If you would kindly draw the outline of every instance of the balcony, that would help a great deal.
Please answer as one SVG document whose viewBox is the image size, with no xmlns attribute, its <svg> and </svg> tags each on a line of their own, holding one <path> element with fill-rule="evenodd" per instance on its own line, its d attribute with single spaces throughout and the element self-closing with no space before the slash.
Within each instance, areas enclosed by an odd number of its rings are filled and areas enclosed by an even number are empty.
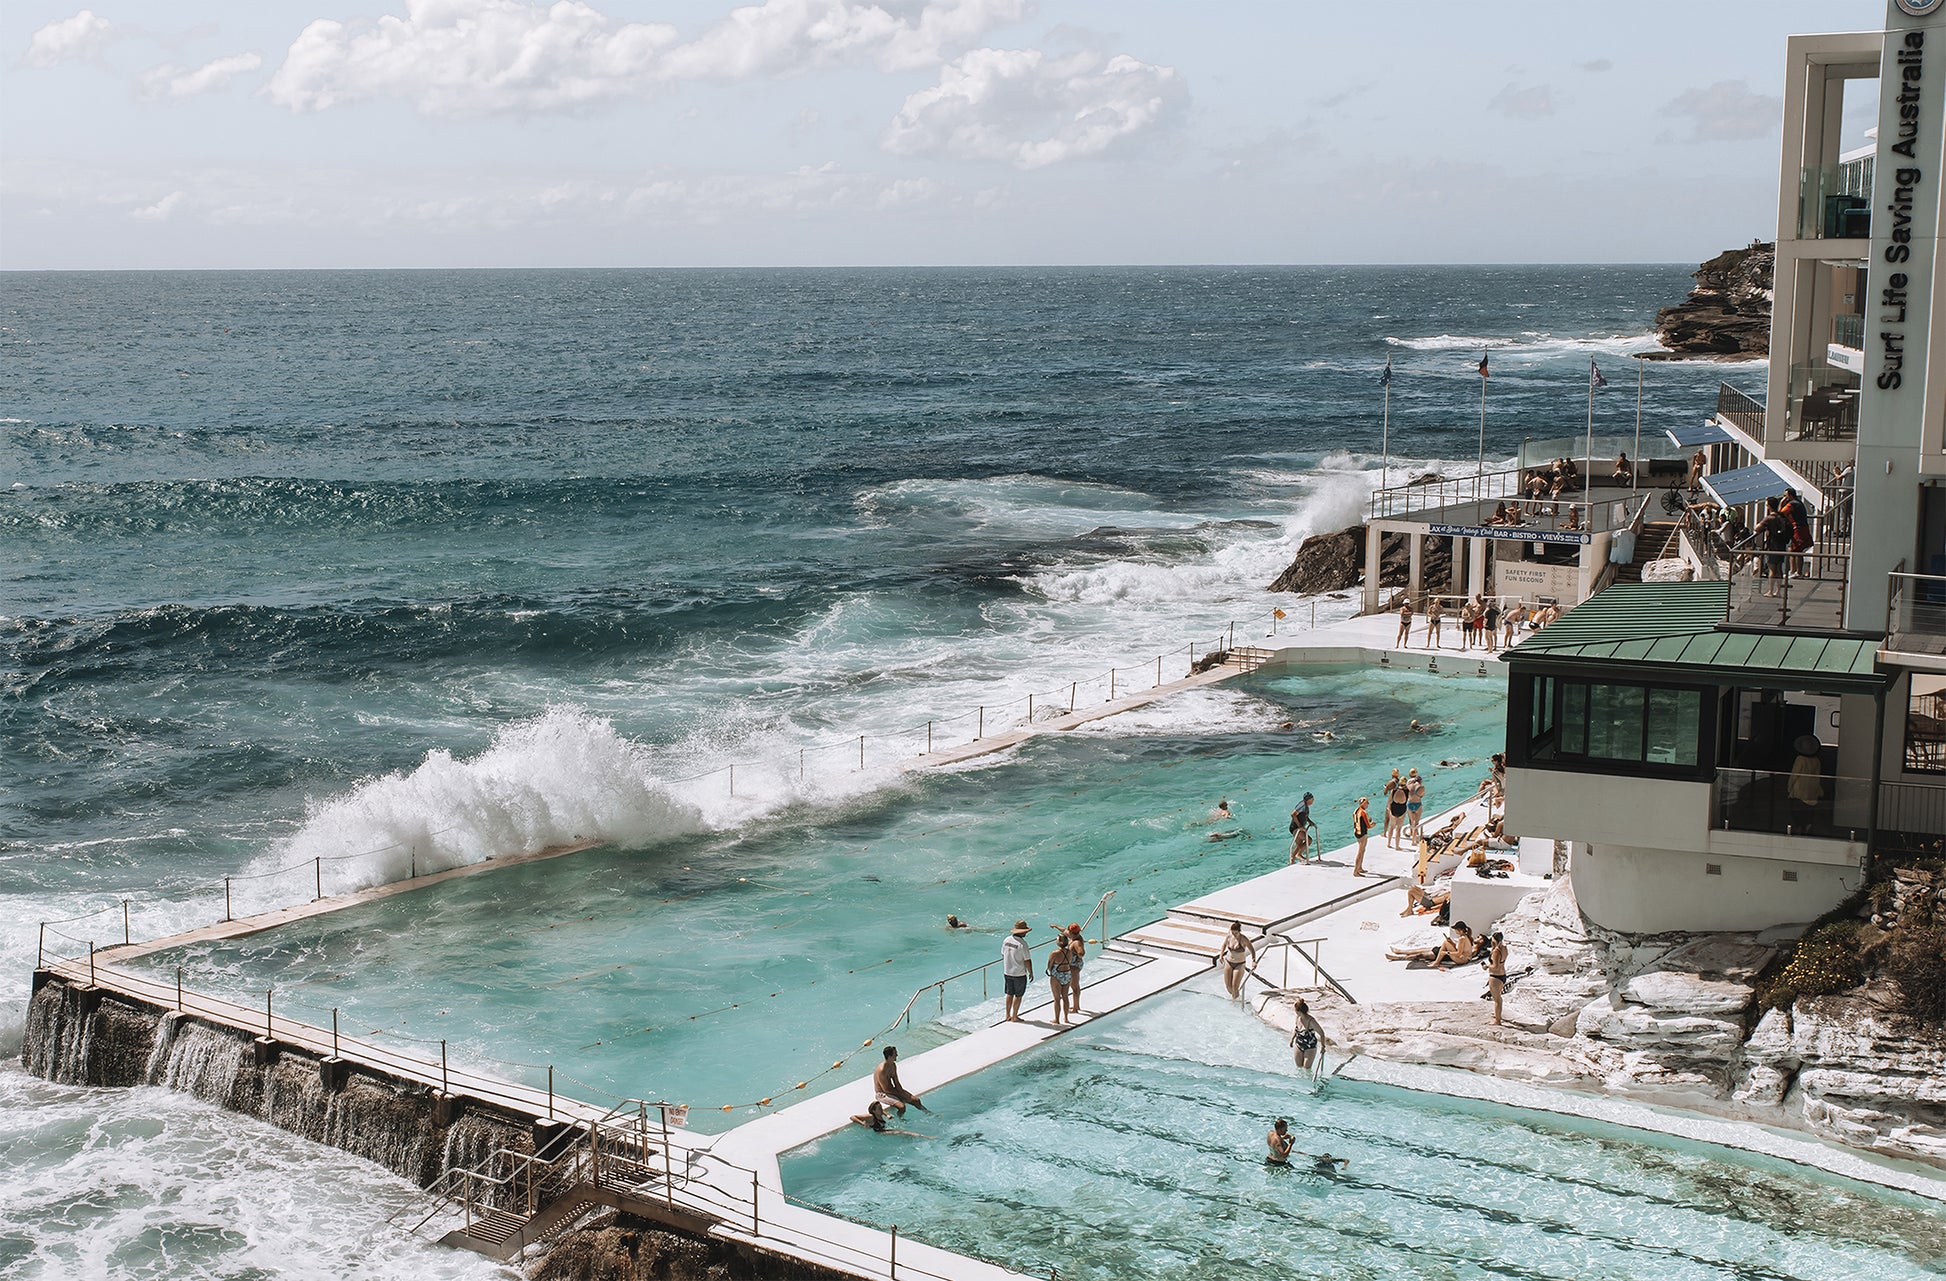
<svg viewBox="0 0 1946 1281">
<path fill-rule="evenodd" d="M 1897 653 L 1946 657 L 1946 576 L 1912 574 L 1901 571 L 1890 573 L 1885 649 Z"/>
<path fill-rule="evenodd" d="M 1860 840 L 1869 824 L 1870 780 L 1820 774 L 1813 780 L 1801 780 L 1794 792 L 1790 772 L 1723 768 L 1715 772 L 1715 810 L 1718 826 L 1725 830 L 1841 840 Z"/>
<path fill-rule="evenodd" d="M 1599 458 L 1592 488 L 1575 489 L 1558 500 L 1527 500 L 1523 485 L 1533 471 L 1515 469 L 1387 488 L 1373 493 L 1368 518 L 1460 527 L 1505 527 L 1508 539 L 1571 543 L 1587 542 L 1591 534 L 1612 532 L 1630 526 L 1650 496 L 1613 481 Z M 1494 519 L 1504 509 L 1512 514 L 1506 519 Z M 1585 469 L 1586 459 L 1575 460 Z"/>
<path fill-rule="evenodd" d="M 1789 373 L 1789 395 L 1784 437 L 1791 441 L 1849 441 L 1856 439 L 1859 408 L 1859 379 L 1856 373 L 1826 364 L 1791 366 Z"/>
<path fill-rule="evenodd" d="M 1800 184 L 1799 233 L 1802 239 L 1845 240 L 1868 240 L 1871 235 L 1871 176 L 1869 167 L 1849 164 L 1809 168 L 1802 171 Z"/>
<path fill-rule="evenodd" d="M 1748 630 L 1788 630 L 1794 632 L 1845 632 L 1844 611 L 1850 555 L 1814 546 L 1799 553 L 1757 551 L 1749 539 L 1735 547 L 1730 564 L 1725 627 Z"/>
<path fill-rule="evenodd" d="M 1726 383 L 1721 383 L 1719 389 L 1717 414 L 1752 439 L 1761 442 L 1764 434 L 1765 407 L 1763 403 Z"/>
</svg>

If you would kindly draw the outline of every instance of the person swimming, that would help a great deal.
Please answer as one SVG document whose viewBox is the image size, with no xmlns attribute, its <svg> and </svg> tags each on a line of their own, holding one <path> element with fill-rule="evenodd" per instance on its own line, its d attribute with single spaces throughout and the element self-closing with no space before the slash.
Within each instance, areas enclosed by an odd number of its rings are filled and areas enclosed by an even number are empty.
<svg viewBox="0 0 1946 1281">
<path fill-rule="evenodd" d="M 1337 1158 L 1327 1152 L 1314 1158 L 1312 1169 L 1314 1174 L 1334 1177 L 1350 1164 L 1350 1158 Z"/>
<path fill-rule="evenodd" d="M 972 928 L 969 925 L 958 918 L 956 914 L 949 913 L 946 918 L 946 923 L 949 929 L 958 930 L 968 930 Z"/>
</svg>

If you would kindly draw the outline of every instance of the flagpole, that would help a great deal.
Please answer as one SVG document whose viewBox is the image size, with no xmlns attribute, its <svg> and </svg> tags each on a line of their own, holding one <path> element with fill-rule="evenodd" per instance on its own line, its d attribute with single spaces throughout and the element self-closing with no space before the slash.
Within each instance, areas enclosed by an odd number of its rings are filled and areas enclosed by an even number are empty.
<svg viewBox="0 0 1946 1281">
<path fill-rule="evenodd" d="M 1594 470 L 1593 457 L 1593 435 L 1592 426 L 1593 393 L 1595 389 L 1597 367 L 1593 356 L 1591 356 L 1587 384 L 1588 403 L 1586 445 L 1587 469 L 1584 479 L 1584 499 L 1590 504 L 1589 515 L 1592 525 L 1592 491 Z"/>
<path fill-rule="evenodd" d="M 1631 487 L 1632 491 L 1638 487 L 1641 468 L 1640 447 L 1642 420 L 1644 361 L 1638 353 L 1638 393 L 1637 416 L 1635 435 L 1635 464 L 1631 476 Z"/>
<path fill-rule="evenodd" d="M 1484 348 L 1480 369 L 1481 396 L 1479 440 L 1476 467 L 1475 502 L 1480 502 L 1484 473 L 1484 439 L 1486 415 L 1487 367 L 1487 356 Z"/>
<path fill-rule="evenodd" d="M 1389 485 L 1389 404 L 1391 379 L 1390 374 L 1389 356 L 1384 383 L 1384 412 L 1382 434 L 1382 457 L 1381 492 Z"/>
</svg>

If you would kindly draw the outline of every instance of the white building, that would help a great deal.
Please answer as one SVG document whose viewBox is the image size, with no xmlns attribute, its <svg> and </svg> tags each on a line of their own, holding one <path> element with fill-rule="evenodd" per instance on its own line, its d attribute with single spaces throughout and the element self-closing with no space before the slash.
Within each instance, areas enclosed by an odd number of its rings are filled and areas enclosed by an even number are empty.
<svg viewBox="0 0 1946 1281">
<path fill-rule="evenodd" d="M 1788 45 L 1771 350 L 1764 402 L 1724 389 L 1714 421 L 1718 455 L 1747 465 L 1715 470 L 1708 488 L 1754 526 L 1768 499 L 1793 486 L 1808 507 L 1814 538 L 1781 582 L 1763 578 L 1766 557 L 1732 555 L 1700 522 L 1687 522 L 1681 541 L 1697 582 L 1612 586 L 1510 652 L 1508 820 L 1514 831 L 1569 839 L 1576 895 L 1590 919 L 1623 931 L 1748 929 L 1813 920 L 1862 887 L 1873 853 L 1937 839 L 1946 829 L 1946 408 L 1946 267 L 1939 252 L 1946 107 L 1946 5 L 1939 0 L 1890 0 L 1885 31 L 1792 37 Z M 1846 94 L 1876 78 L 1880 103 L 1874 147 L 1840 153 Z"/>
</svg>

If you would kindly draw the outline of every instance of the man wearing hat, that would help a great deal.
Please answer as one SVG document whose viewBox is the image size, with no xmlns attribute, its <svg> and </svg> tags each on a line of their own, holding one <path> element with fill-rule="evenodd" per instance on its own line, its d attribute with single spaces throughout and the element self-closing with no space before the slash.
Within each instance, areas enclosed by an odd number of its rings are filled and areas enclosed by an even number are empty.
<svg viewBox="0 0 1946 1281">
<path fill-rule="evenodd" d="M 1005 1021 L 1023 1021 L 1020 1016 L 1020 1006 L 1033 972 L 1033 963 L 1030 949 L 1025 939 L 1031 929 L 1025 920 L 1018 920 L 1002 945 Z"/>
</svg>

